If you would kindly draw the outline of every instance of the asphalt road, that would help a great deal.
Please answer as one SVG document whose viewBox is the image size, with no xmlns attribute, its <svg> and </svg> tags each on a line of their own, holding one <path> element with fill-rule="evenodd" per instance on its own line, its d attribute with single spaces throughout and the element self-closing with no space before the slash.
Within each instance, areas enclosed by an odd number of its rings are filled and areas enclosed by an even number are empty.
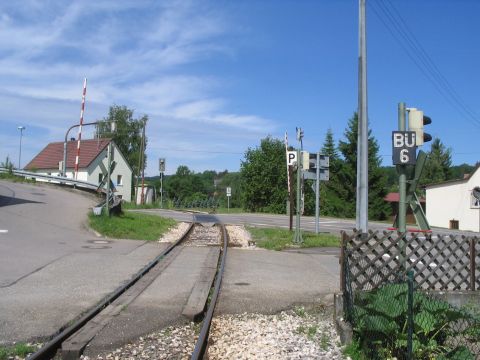
<svg viewBox="0 0 480 360">
<path fill-rule="evenodd" d="M 289 218 L 285 215 L 263 214 L 241 213 L 239 214 L 215 214 L 215 217 L 224 223 L 238 225 L 242 224 L 259 227 L 275 227 L 289 229 Z M 319 231 L 334 234 L 339 234 L 343 230 L 348 232 L 352 232 L 356 225 L 354 219 L 341 219 L 321 217 L 319 221 Z M 149 209 L 145 210 L 137 210 L 175 219 L 179 221 L 192 221 L 196 215 L 178 211 L 157 209 Z M 474 235 L 479 235 L 479 233 L 464 231 L 452 230 L 441 228 L 432 228 L 433 234 L 457 234 L 469 236 Z M 301 216 L 301 226 L 302 230 L 315 232 L 315 218 L 310 216 Z M 375 231 L 385 231 L 392 227 L 392 224 L 381 222 L 369 221 L 369 229 Z M 293 226 L 295 226 L 295 217 L 293 220 Z M 408 229 L 414 226 L 407 226 Z"/>
<path fill-rule="evenodd" d="M 99 238 L 87 230 L 85 225 L 89 208 L 95 204 L 95 200 L 75 191 L 60 189 L 46 185 L 34 185 L 0 181 L 0 345 L 17 341 L 28 341 L 48 336 L 92 306 L 123 283 L 159 253 L 163 245 L 129 240 L 107 240 Z"/>
</svg>

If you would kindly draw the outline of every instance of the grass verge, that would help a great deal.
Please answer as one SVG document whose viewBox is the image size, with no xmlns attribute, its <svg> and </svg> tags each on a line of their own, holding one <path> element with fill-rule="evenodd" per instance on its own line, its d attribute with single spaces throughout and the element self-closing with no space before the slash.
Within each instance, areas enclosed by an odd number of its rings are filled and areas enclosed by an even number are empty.
<svg viewBox="0 0 480 360">
<path fill-rule="evenodd" d="M 19 357 L 24 358 L 29 354 L 33 353 L 36 349 L 34 347 L 23 343 L 18 343 L 15 345 L 10 347 L 0 346 L 0 360 L 6 360 L 10 358 L 14 358 L 18 356 Z"/>
<path fill-rule="evenodd" d="M 15 182 L 33 183 L 37 182 L 33 179 L 26 179 L 25 177 L 12 174 L 4 172 L 0 172 L 0 180 L 5 180 Z"/>
<path fill-rule="evenodd" d="M 168 231 L 173 226 L 177 223 L 175 220 L 147 214 L 127 212 L 119 216 L 113 216 L 109 217 L 105 215 L 96 216 L 91 213 L 89 215 L 89 223 L 90 227 L 105 236 L 113 238 L 143 240 L 154 241 L 159 239 L 161 235 Z"/>
<path fill-rule="evenodd" d="M 297 247 L 293 242 L 294 233 L 286 229 L 272 228 L 267 228 L 247 227 L 247 228 L 251 235 L 257 246 L 271 250 L 282 250 L 289 247 Z M 303 248 L 318 247 L 340 247 L 340 237 L 330 234 L 317 234 L 309 232 L 302 232 L 302 235 L 304 242 L 299 246 Z"/>
</svg>

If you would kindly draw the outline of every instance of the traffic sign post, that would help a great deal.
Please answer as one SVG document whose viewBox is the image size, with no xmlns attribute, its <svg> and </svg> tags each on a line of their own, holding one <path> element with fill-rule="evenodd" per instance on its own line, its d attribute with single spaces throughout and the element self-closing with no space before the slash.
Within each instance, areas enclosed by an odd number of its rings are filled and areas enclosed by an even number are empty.
<svg viewBox="0 0 480 360">
<path fill-rule="evenodd" d="M 299 244 L 303 242 L 303 240 L 300 227 L 300 218 L 301 196 L 301 188 L 300 190 L 301 182 L 301 171 L 302 173 L 301 154 L 300 150 L 299 148 L 296 152 L 296 159 L 298 159 L 297 164 L 297 183 L 296 206 L 296 225 L 294 239 L 294 243 Z"/>
<path fill-rule="evenodd" d="M 319 219 L 320 197 L 320 192 L 319 188 L 320 184 L 320 181 L 329 181 L 329 156 L 317 152 L 309 154 L 308 159 L 309 164 L 307 168 L 305 165 L 302 167 L 308 169 L 303 171 L 303 177 L 306 179 L 313 180 L 316 182 L 312 188 L 314 190 L 316 199 L 315 204 L 315 218 L 316 222 L 315 230 L 318 235 L 319 231 Z M 304 156 L 303 158 L 305 159 L 308 157 Z"/>
<path fill-rule="evenodd" d="M 231 187 L 226 187 L 227 204 L 227 211 L 229 211 L 229 202 L 231 195 Z"/>
<path fill-rule="evenodd" d="M 160 207 L 163 208 L 163 175 L 165 171 L 165 162 L 166 164 L 165 158 L 159 158 L 159 163 L 160 181 Z"/>
</svg>

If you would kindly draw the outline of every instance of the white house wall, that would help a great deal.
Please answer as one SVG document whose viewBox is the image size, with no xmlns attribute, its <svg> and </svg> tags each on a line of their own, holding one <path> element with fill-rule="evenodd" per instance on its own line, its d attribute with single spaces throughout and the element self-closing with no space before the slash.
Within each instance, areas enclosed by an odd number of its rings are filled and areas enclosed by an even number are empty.
<svg viewBox="0 0 480 360">
<path fill-rule="evenodd" d="M 450 220 L 457 220 L 459 223 L 459 229 L 479 232 L 479 226 L 480 216 L 478 208 L 471 208 L 471 191 L 476 186 L 480 186 L 480 170 L 478 170 L 466 181 L 462 181 L 428 186 L 426 190 L 426 216 L 430 225 L 438 227 L 449 228 L 450 224 Z"/>
<path fill-rule="evenodd" d="M 117 189 L 116 195 L 121 195 L 122 199 L 129 202 L 131 201 L 132 172 L 123 156 L 119 152 L 115 144 L 112 151 L 113 155 L 113 159 L 117 163 L 111 175 L 111 180 Z M 88 168 L 88 181 L 94 183 L 98 183 L 100 173 L 106 172 L 108 159 L 107 158 L 107 147 L 90 165 Z M 117 175 L 122 175 L 122 179 L 123 185 L 117 185 Z"/>
</svg>

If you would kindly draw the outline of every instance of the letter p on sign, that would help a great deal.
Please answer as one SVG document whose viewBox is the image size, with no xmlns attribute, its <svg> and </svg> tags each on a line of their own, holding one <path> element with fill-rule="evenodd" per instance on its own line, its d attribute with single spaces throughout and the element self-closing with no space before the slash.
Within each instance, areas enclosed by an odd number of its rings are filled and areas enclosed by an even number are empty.
<svg viewBox="0 0 480 360">
<path fill-rule="evenodd" d="M 296 164 L 297 162 L 297 151 L 288 151 L 287 154 L 287 162 L 288 166 L 292 166 Z"/>
</svg>

